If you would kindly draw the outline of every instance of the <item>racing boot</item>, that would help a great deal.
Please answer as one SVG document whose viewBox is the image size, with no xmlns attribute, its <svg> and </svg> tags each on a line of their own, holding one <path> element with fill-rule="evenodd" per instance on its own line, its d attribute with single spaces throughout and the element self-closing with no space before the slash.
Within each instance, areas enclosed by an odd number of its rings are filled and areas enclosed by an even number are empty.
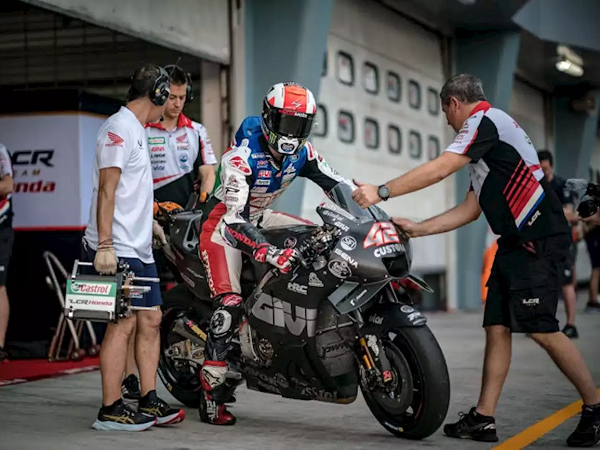
<svg viewBox="0 0 600 450">
<path fill-rule="evenodd" d="M 233 389 L 227 382 L 228 367 L 227 363 L 231 342 L 234 332 L 240 321 L 242 297 L 237 294 L 230 294 L 223 297 L 220 302 L 220 306 L 213 313 L 209 328 L 204 362 L 200 374 L 201 388 L 199 413 L 201 421 L 217 425 L 233 425 L 236 421 L 235 417 L 226 410 L 225 403 L 233 393 Z"/>
</svg>

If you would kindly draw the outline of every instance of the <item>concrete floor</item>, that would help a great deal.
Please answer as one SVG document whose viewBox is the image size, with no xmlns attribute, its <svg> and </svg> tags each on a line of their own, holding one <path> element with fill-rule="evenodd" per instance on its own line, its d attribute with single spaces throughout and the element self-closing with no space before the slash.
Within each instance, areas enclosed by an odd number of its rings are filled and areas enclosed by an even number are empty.
<svg viewBox="0 0 600 450">
<path fill-rule="evenodd" d="M 198 423 L 197 411 L 186 409 L 187 421 L 167 429 L 152 429 L 144 433 L 114 433 L 93 431 L 91 426 L 100 405 L 100 373 L 93 372 L 0 388 L 0 450 L 65 449 L 168 449 L 179 450 L 212 448 L 243 449 L 409 449 L 425 448 L 434 449 L 489 449 L 493 445 L 448 439 L 439 431 L 425 441 L 413 442 L 395 438 L 381 427 L 372 416 L 361 397 L 352 405 L 342 406 L 313 402 L 299 402 L 241 389 L 233 409 L 239 421 L 234 427 L 220 428 Z M 516 335 L 513 342 L 513 362 L 496 415 L 499 437 L 503 441 L 577 400 L 578 395 L 544 352 L 527 337 Z M 429 324 L 440 342 L 445 354 L 451 375 L 452 395 L 447 421 L 455 421 L 458 411 L 465 411 L 475 404 L 479 390 L 483 353 L 483 331 L 481 327 L 481 314 L 437 314 L 429 316 Z M 577 319 L 581 339 L 575 341 L 600 386 L 600 315 L 587 315 L 582 312 Z M 565 439 L 577 424 L 578 417 L 574 417 L 541 438 L 528 448 L 556 449 L 565 447 Z M 177 403 L 159 383 L 159 394 L 169 402 Z"/>
</svg>

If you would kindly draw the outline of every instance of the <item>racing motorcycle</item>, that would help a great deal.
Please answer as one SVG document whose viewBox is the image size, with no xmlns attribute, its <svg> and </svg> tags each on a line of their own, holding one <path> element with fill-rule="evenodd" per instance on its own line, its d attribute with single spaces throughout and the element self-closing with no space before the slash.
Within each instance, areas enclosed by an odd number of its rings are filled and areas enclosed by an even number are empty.
<svg viewBox="0 0 600 450">
<path fill-rule="evenodd" d="M 292 399 L 350 404 L 357 398 L 359 388 L 371 412 L 384 428 L 396 436 L 417 439 L 428 437 L 440 427 L 447 414 L 450 392 L 449 376 L 444 356 L 423 315 L 411 305 L 410 298 L 393 288 L 392 284 L 403 279 L 430 290 L 423 280 L 410 274 L 412 255 L 411 242 L 380 208 L 374 207 L 363 210 L 352 199 L 352 187 L 339 183 L 328 195 L 329 200 L 316 207 L 324 225 L 300 225 L 262 230 L 269 242 L 280 247 L 295 248 L 302 257 L 302 263 L 290 274 L 283 274 L 270 266 L 245 258 L 241 277 L 244 314 L 231 349 L 227 382 L 232 388 L 245 380 L 247 388 Z M 199 402 L 199 372 L 203 361 L 207 330 L 212 311 L 209 286 L 211 276 L 205 272 L 198 254 L 198 235 L 202 222 L 202 210 L 193 210 L 168 215 L 168 244 L 163 249 L 180 283 L 164 295 L 164 314 L 161 327 L 160 378 L 174 397 L 187 406 L 197 407 Z"/>
</svg>

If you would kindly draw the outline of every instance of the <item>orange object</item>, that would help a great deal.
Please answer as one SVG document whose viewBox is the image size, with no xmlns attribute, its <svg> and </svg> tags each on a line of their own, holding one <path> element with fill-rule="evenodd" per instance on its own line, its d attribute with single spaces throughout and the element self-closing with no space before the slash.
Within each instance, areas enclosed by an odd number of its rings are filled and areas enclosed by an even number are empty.
<svg viewBox="0 0 600 450">
<path fill-rule="evenodd" d="M 498 247 L 497 240 L 498 236 L 494 234 L 488 226 L 488 232 L 486 238 L 486 247 L 484 251 L 482 268 L 481 281 L 481 298 L 483 303 L 485 303 L 487 296 L 488 289 L 486 285 L 489 279 Z"/>
<path fill-rule="evenodd" d="M 205 203 L 208 196 L 208 193 L 204 191 L 202 191 L 199 198 L 199 202 L 201 203 Z"/>
<path fill-rule="evenodd" d="M 174 202 L 166 201 L 168 202 L 154 202 L 153 207 L 153 215 L 156 216 L 159 211 L 165 212 L 170 212 L 176 210 L 183 210 L 183 208 L 178 204 Z"/>
</svg>

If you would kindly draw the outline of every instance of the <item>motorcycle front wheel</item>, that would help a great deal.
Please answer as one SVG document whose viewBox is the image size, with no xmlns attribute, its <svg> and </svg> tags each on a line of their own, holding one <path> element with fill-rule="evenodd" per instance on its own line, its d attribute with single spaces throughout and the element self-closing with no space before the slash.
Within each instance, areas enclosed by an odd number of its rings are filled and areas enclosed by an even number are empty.
<svg viewBox="0 0 600 450">
<path fill-rule="evenodd" d="M 369 408 L 378 421 L 390 432 L 396 436 L 416 440 L 428 437 L 439 429 L 447 414 L 450 397 L 450 382 L 446 361 L 437 341 L 430 329 L 426 326 L 410 328 L 401 328 L 381 337 L 382 346 L 390 362 L 393 379 L 386 390 L 380 388 L 372 390 L 362 381 L 361 390 Z"/>
</svg>

